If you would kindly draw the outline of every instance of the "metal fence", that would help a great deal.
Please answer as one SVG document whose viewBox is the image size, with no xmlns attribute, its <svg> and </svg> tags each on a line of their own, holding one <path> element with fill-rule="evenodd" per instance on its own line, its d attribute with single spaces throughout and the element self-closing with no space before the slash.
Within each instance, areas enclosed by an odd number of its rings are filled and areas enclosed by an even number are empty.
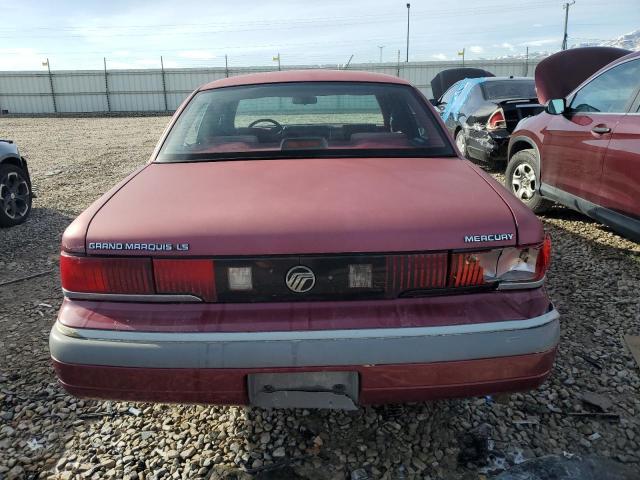
<svg viewBox="0 0 640 480">
<path fill-rule="evenodd" d="M 222 68 L 112 70 L 90 70 L 39 72 L 30 71 L 14 72 L 0 72 L 0 114 L 62 114 L 116 112 L 172 112 L 179 106 L 187 95 L 200 85 L 224 77 L 257 72 L 273 71 L 274 67 L 259 67 Z M 461 66 L 461 62 L 404 62 L 400 63 L 381 63 L 351 64 L 348 69 L 390 74 L 409 80 L 431 98 L 430 80 L 440 71 Z M 532 76 L 537 61 L 510 60 L 466 61 L 465 66 L 487 69 L 498 76 Z M 338 65 L 323 65 L 319 66 L 287 66 L 282 69 L 337 68 L 345 67 Z"/>
</svg>

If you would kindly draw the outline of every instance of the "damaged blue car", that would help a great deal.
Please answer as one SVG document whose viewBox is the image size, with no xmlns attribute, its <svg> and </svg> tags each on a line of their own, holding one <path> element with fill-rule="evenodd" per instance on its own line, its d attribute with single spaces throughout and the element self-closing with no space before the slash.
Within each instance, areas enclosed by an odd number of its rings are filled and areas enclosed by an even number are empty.
<svg viewBox="0 0 640 480">
<path fill-rule="evenodd" d="M 543 110 L 543 106 L 539 104 L 533 79 L 524 77 L 497 77 L 483 70 L 467 68 L 445 70 L 437 75 L 431 82 L 433 92 L 436 99 L 432 102 L 439 112 L 449 132 L 454 139 L 459 150 L 466 157 L 486 164 L 492 170 L 506 166 L 508 142 L 511 134 L 520 120 L 539 113 Z"/>
</svg>

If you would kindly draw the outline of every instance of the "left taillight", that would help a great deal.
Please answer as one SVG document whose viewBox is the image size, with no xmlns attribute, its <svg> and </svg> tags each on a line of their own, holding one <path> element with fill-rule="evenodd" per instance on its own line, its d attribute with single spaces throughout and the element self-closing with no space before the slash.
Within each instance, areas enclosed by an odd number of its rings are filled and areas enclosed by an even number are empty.
<svg viewBox="0 0 640 480">
<path fill-rule="evenodd" d="M 60 259 L 60 268 L 62 288 L 68 291 L 86 293 L 142 294 L 151 294 L 155 293 L 151 259 L 145 258 L 121 258 L 72 256 L 62 252 Z"/>
<path fill-rule="evenodd" d="M 60 259 L 61 282 L 63 289 L 69 292 L 107 294 L 138 295 L 193 295 L 209 302 L 216 301 L 215 273 L 213 260 L 201 259 L 164 259 L 113 257 L 93 257 L 75 256 L 62 252 Z"/>
<path fill-rule="evenodd" d="M 504 128 L 506 128 L 506 120 L 502 109 L 498 109 L 492 113 L 487 122 L 486 128 L 490 130 L 494 130 Z"/>
<path fill-rule="evenodd" d="M 212 302 L 217 300 L 216 291 L 214 265 L 214 261 L 205 259 L 153 259 L 153 265 L 154 275 L 157 293 L 162 294 L 181 294 L 194 295 L 199 297 L 206 302 Z"/>
</svg>

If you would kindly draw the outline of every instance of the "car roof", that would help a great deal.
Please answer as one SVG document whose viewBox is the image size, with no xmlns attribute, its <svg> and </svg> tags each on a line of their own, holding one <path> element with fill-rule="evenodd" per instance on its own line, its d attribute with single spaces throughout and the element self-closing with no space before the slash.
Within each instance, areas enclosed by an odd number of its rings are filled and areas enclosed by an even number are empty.
<svg viewBox="0 0 640 480">
<path fill-rule="evenodd" d="M 473 78 L 464 78 L 459 80 L 450 86 L 443 94 L 447 92 L 452 88 L 457 85 L 471 81 L 475 83 L 480 84 L 487 82 L 498 81 L 529 81 L 534 82 L 534 79 L 531 77 L 475 77 Z"/>
<path fill-rule="evenodd" d="M 214 81 L 201 86 L 198 90 L 207 90 L 225 87 L 234 86 L 276 83 L 297 82 L 360 82 L 396 84 L 410 85 L 409 81 L 390 75 L 351 70 L 340 70 L 311 69 L 307 70 L 293 70 L 255 73 L 251 74 L 235 76 Z"/>
<path fill-rule="evenodd" d="M 486 77 L 482 80 L 487 81 L 510 81 L 508 80 L 519 81 L 528 80 L 533 82 L 535 78 L 531 77 L 521 77 L 510 76 L 506 77 Z"/>
<path fill-rule="evenodd" d="M 616 64 L 621 63 L 634 58 L 640 57 L 640 51 L 635 51 L 637 52 L 632 52 L 610 63 L 608 66 L 611 66 Z"/>
</svg>

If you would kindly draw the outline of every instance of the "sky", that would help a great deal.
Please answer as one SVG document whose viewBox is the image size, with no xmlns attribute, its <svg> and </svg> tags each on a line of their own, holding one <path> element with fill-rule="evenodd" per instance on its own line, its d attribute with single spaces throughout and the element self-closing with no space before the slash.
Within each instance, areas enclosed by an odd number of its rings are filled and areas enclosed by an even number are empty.
<svg viewBox="0 0 640 480">
<path fill-rule="evenodd" d="M 205 66 L 224 67 L 227 54 L 229 66 L 274 65 L 274 58 L 279 52 L 282 65 L 345 64 L 353 54 L 352 63 L 396 62 L 399 50 L 401 61 L 406 59 L 407 0 L 299 0 L 210 0 L 206 2 L 187 0 L 114 0 L 104 1 L 82 0 L 33 1 L 27 0 L 0 0 L 0 70 L 43 70 L 43 60 L 49 58 L 51 69 L 102 69 L 105 56 L 108 69 L 131 68 L 159 68 L 162 55 L 165 68 Z M 411 4 L 409 57 L 411 61 L 457 60 L 457 52 L 465 48 L 465 59 L 493 58 L 524 53 L 527 46 L 533 51 L 557 51 L 561 45 L 564 19 L 563 0 L 412 0 Z M 570 8 L 569 44 L 611 39 L 640 28 L 640 0 L 577 0 Z"/>
</svg>

